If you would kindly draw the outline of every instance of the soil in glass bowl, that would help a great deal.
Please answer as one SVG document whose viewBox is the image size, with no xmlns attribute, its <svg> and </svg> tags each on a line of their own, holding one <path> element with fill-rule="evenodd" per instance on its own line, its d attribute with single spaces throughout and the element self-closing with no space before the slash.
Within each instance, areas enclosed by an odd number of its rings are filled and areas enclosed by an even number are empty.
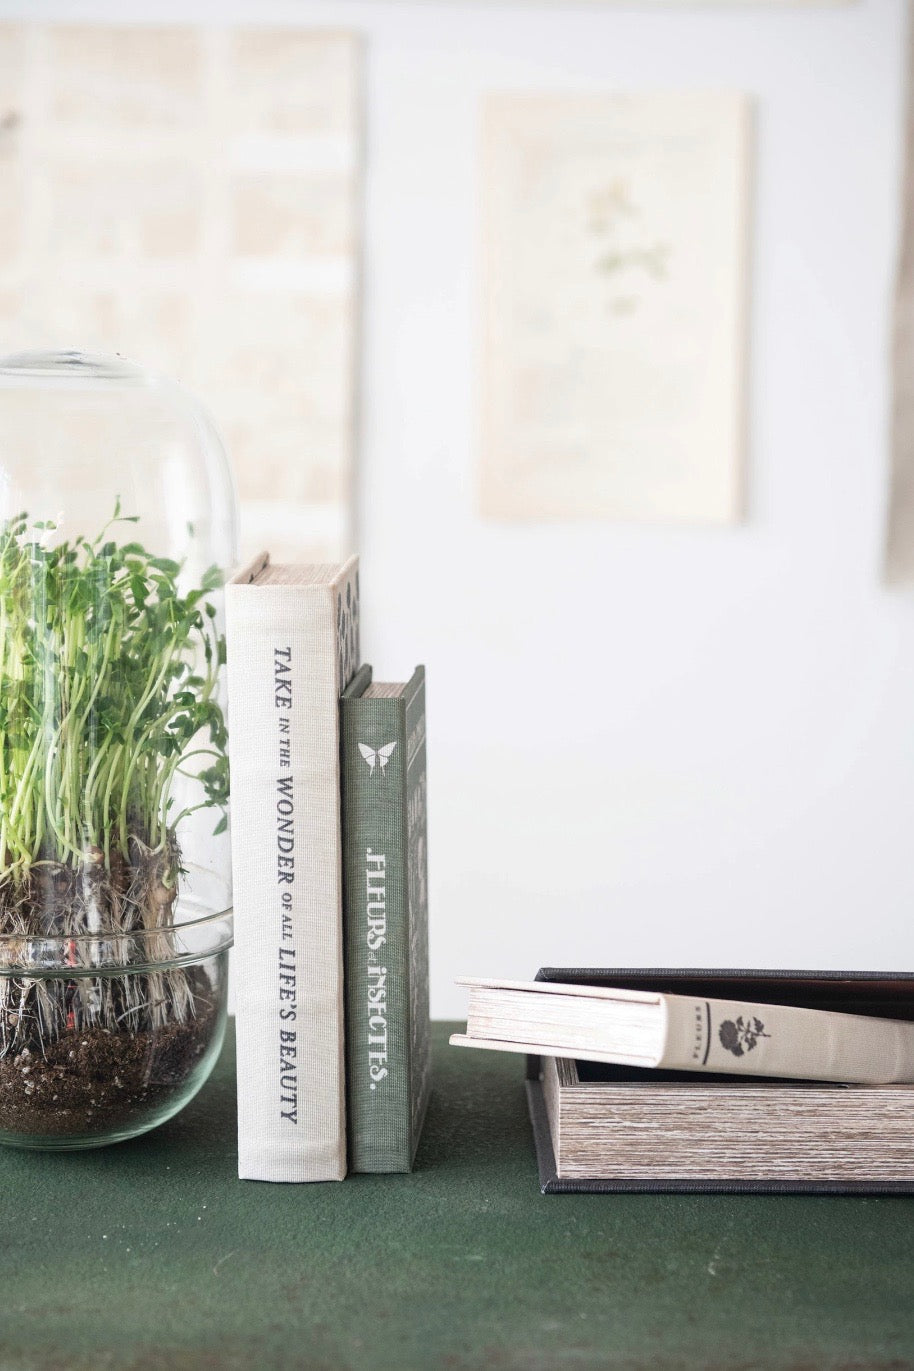
<svg viewBox="0 0 914 1371">
<path fill-rule="evenodd" d="M 19 890 L 0 884 L 0 913 L 4 930 L 0 938 L 0 1143 L 47 1149 L 99 1146 L 141 1133 L 177 1113 L 202 1086 L 218 1054 L 225 1031 L 228 950 L 232 939 L 231 911 L 214 912 L 176 899 L 177 887 L 150 879 L 150 860 L 138 851 L 113 884 L 108 865 L 41 863 Z"/>
<path fill-rule="evenodd" d="M 181 977 L 185 1016 L 182 1021 L 168 1014 L 133 1030 L 126 1022 L 106 1027 L 98 1017 L 92 1022 L 69 1010 L 67 1027 L 50 1041 L 27 1029 L 19 1034 L 19 1044 L 0 1057 L 0 1141 L 45 1149 L 100 1146 L 153 1128 L 181 1109 L 203 1084 L 220 1049 L 225 1027 L 225 953 L 196 966 L 77 979 L 44 977 L 37 992 L 49 993 L 61 1003 L 120 999 L 126 986 Z M 4 977 L 7 1006 L 12 998 L 35 996 L 38 982 Z"/>
</svg>

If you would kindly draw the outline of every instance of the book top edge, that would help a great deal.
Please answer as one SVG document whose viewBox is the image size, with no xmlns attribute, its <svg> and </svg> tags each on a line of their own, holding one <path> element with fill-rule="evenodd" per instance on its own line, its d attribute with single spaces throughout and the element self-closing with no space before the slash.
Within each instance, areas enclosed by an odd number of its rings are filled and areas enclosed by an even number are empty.
<svg viewBox="0 0 914 1371">
<path fill-rule="evenodd" d="M 418 691 L 423 688 L 425 681 L 425 666 L 418 665 L 408 680 L 400 682 L 384 682 L 372 681 L 364 688 L 345 692 L 344 698 L 356 698 L 360 700 L 375 700 L 388 699 L 405 701 L 408 710 L 410 708 Z"/>
<path fill-rule="evenodd" d="M 239 587 L 300 587 L 305 588 L 331 586 L 345 578 L 358 560 L 354 556 L 341 563 L 300 564 L 286 563 L 273 563 L 268 552 L 262 552 L 242 567 L 229 580 L 229 585 Z"/>
<path fill-rule="evenodd" d="M 592 998 L 608 1000 L 621 1000 L 639 1003 L 659 1004 L 664 997 L 661 993 L 648 990 L 634 990 L 605 986 L 594 986 L 571 983 L 536 981 L 529 982 L 489 978 L 457 977 L 456 984 L 469 989 L 476 988 L 569 996 L 577 998 Z"/>
</svg>

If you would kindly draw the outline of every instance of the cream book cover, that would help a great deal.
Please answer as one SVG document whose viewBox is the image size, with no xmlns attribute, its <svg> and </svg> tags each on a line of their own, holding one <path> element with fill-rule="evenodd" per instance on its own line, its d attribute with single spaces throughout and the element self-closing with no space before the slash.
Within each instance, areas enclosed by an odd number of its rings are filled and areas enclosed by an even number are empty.
<svg viewBox="0 0 914 1371">
<path fill-rule="evenodd" d="M 339 726 L 339 696 L 357 669 L 359 657 L 359 604 L 357 558 L 338 566 L 273 566 L 265 553 L 232 579 L 226 589 L 235 941 L 234 963 L 237 1039 L 239 1177 L 290 1182 L 344 1178 L 346 1161 Z"/>
</svg>

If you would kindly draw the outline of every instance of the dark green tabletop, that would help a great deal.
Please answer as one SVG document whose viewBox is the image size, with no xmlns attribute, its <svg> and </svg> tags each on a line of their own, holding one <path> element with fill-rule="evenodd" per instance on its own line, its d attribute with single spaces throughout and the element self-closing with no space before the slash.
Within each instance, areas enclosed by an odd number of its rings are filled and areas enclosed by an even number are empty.
<svg viewBox="0 0 914 1371">
<path fill-rule="evenodd" d="M 49 1155 L 1 1151 L 3 1230 L 0 1251 L 0 1369 L 195 1371 L 428 1367 L 539 1371 L 546 1368 L 895 1368 L 914 1366 L 914 1200 L 904 1198 L 539 1195 L 519 1057 L 450 1049 L 438 1025 L 433 1099 L 415 1175 L 353 1178 L 343 1183 L 296 1187 L 237 1181 L 235 1171 L 233 1057 L 230 1043 L 211 1082 L 184 1114 L 148 1137 L 94 1153 Z"/>
</svg>

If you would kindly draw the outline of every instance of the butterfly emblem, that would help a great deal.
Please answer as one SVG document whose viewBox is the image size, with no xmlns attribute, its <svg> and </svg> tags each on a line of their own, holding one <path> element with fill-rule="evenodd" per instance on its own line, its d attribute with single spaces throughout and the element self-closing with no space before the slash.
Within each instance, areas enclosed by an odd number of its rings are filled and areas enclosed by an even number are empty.
<svg viewBox="0 0 914 1371">
<path fill-rule="evenodd" d="M 370 772 L 374 773 L 377 764 L 379 772 L 383 773 L 397 745 L 396 740 L 375 750 L 362 742 L 358 744 L 359 750 L 362 757 L 368 765 Z"/>
</svg>

